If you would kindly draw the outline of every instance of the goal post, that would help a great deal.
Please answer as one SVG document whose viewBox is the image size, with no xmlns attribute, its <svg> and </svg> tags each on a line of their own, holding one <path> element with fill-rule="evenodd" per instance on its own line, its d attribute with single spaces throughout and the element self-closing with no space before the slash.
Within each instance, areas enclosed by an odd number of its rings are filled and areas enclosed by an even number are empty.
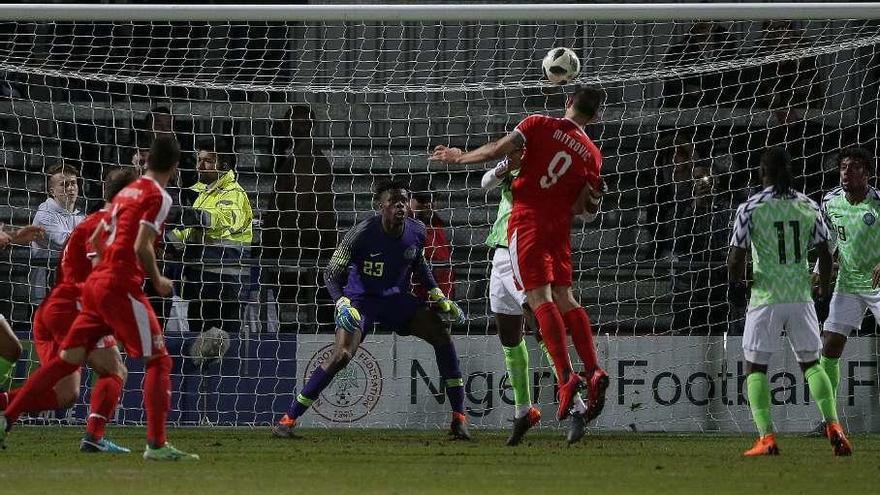
<svg viewBox="0 0 880 495">
<path fill-rule="evenodd" d="M 384 177 L 402 178 L 429 198 L 449 244 L 449 258 L 439 254 L 432 264 L 450 284 L 469 321 L 451 328 L 464 370 L 468 413 L 476 427 L 508 427 L 513 399 L 487 298 L 492 248 L 485 243 L 500 195 L 480 188 L 481 175 L 491 164 L 458 167 L 427 162 L 430 148 L 441 143 L 471 149 L 505 134 L 530 113 L 561 114 L 569 87 L 545 82 L 540 61 L 553 46 L 573 48 L 583 64 L 577 83 L 600 86 L 608 96 L 600 121 L 586 128 L 604 154 L 603 174 L 611 188 L 596 222 L 571 226 L 576 294 L 592 317 L 601 361 L 612 377 L 606 410 L 596 425 L 598 429 L 668 431 L 752 431 L 745 395 L 741 342 L 743 309 L 727 304 L 725 259 L 733 211 L 758 183 L 757 161 L 766 146 L 784 145 L 794 157 L 796 186 L 815 199 L 838 185 L 834 157 L 843 145 L 862 145 L 876 155 L 880 90 L 880 3 L 709 3 L 705 4 L 305 5 L 301 6 L 0 4 L 0 177 L 5 183 L 0 222 L 15 226 L 29 224 L 48 197 L 46 170 L 64 162 L 80 176 L 77 209 L 83 212 L 100 204 L 102 176 L 113 167 L 134 165 L 156 133 L 174 132 L 184 150 L 175 203 L 193 202 L 199 151 L 218 150 L 247 194 L 254 217 L 248 254 L 233 260 L 213 257 L 196 238 L 164 250 L 164 272 L 176 280 L 176 298 L 157 302 L 175 363 L 171 421 L 181 424 L 265 425 L 282 413 L 333 340 L 333 303 L 324 289 L 321 271 L 344 233 L 375 209 L 370 189 Z M 303 419 L 303 425 L 429 428 L 444 424 L 449 417 L 431 347 L 381 328 L 367 337 L 362 350 Z M 0 310 L 27 341 L 32 311 L 51 282 L 61 244 L 14 249 L 1 260 Z M 866 320 L 864 332 L 850 339 L 841 369 L 840 409 L 848 430 L 880 430 L 876 327 Z M 818 416 L 792 354 L 787 349 L 774 358 L 770 374 L 780 431 L 807 430 Z M 535 401 L 552 411 L 553 377 L 532 336 L 527 336 Z M 117 421 L 142 423 L 139 366 L 134 363 Z M 201 283 L 205 273 L 218 275 L 222 288 Z M 87 402 L 80 402 L 69 419 L 82 420 Z"/>
</svg>

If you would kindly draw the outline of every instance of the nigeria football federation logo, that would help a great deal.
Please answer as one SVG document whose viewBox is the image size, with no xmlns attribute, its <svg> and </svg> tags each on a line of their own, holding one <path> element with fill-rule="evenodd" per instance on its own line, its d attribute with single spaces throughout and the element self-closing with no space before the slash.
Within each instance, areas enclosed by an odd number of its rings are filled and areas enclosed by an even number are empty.
<svg viewBox="0 0 880 495">
<path fill-rule="evenodd" d="M 863 220 L 866 225 L 871 226 L 876 222 L 876 218 L 874 214 L 870 212 L 866 212 L 863 217 Z"/>
<path fill-rule="evenodd" d="M 331 383 L 312 405 L 312 410 L 323 418 L 336 423 L 348 423 L 357 421 L 368 415 L 378 403 L 382 393 L 383 379 L 379 362 L 365 348 L 359 348 L 357 353 L 347 366 L 337 374 Z M 313 370 L 332 354 L 333 344 L 328 344 L 316 352 L 309 361 L 302 378 L 304 384 Z"/>
</svg>

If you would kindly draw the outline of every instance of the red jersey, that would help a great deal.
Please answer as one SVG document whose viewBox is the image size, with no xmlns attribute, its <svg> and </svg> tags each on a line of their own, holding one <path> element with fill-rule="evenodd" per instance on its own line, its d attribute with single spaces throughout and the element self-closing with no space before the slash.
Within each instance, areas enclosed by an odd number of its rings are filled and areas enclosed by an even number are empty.
<svg viewBox="0 0 880 495">
<path fill-rule="evenodd" d="M 431 263 L 439 266 L 432 266 L 432 273 L 439 288 L 450 299 L 454 298 L 454 292 L 455 274 L 450 265 L 451 257 L 451 250 L 443 222 L 435 215 L 431 224 L 426 226 L 426 237 L 424 249 L 424 258 Z M 421 299 L 427 299 L 427 292 L 421 284 L 413 280 L 413 292 Z"/>
<path fill-rule="evenodd" d="M 73 229 L 64 247 L 56 276 L 56 282 L 51 295 L 57 297 L 66 297 L 74 299 L 79 298 L 79 289 L 77 285 L 84 282 L 92 270 L 92 264 L 89 254 L 91 250 L 89 240 L 107 214 L 107 210 L 101 210 L 88 216 Z"/>
<path fill-rule="evenodd" d="M 541 223 L 547 222 L 569 229 L 572 219 L 571 208 L 588 181 L 593 187 L 598 187 L 602 158 L 599 150 L 580 125 L 567 118 L 557 118 L 540 115 L 531 115 L 518 124 L 515 131 L 524 137 L 525 147 L 519 172 L 512 184 L 513 205 L 512 220 L 525 210 L 531 210 L 527 216 L 539 218 Z"/>
<path fill-rule="evenodd" d="M 102 236 L 103 248 L 100 262 L 94 270 L 95 274 L 110 275 L 115 278 L 124 277 L 136 285 L 141 285 L 144 280 L 144 272 L 135 254 L 135 242 L 141 225 L 145 225 L 160 235 L 166 218 L 172 203 L 172 198 L 157 181 L 148 177 L 141 177 L 126 187 L 115 196 L 103 223 L 105 231 Z"/>
</svg>

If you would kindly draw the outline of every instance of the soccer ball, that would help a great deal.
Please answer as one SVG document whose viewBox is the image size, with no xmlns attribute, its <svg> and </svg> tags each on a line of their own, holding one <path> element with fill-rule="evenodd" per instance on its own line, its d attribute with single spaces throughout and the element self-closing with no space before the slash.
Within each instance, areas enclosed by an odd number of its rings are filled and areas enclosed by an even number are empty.
<svg viewBox="0 0 880 495">
<path fill-rule="evenodd" d="M 544 58 L 542 62 L 542 66 L 544 74 L 551 83 L 559 85 L 567 84 L 573 80 L 578 76 L 581 67 L 579 59 L 575 53 L 571 49 L 563 47 L 558 47 L 550 50 Z"/>
</svg>

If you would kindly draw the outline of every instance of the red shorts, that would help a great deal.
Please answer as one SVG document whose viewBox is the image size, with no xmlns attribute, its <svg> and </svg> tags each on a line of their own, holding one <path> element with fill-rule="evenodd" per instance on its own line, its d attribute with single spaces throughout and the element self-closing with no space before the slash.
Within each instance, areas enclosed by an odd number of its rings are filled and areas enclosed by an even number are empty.
<svg viewBox="0 0 880 495">
<path fill-rule="evenodd" d="M 81 298 L 82 308 L 64 342 L 62 348 L 66 349 L 76 347 L 94 348 L 104 336 L 113 334 L 123 347 L 130 358 L 143 358 L 167 354 L 163 334 L 156 316 L 141 287 L 107 278 L 91 278 L 87 285 L 83 287 Z"/>
<path fill-rule="evenodd" d="M 54 297 L 50 294 L 48 298 L 39 306 L 34 316 L 33 327 L 33 340 L 40 362 L 44 364 L 60 354 L 62 344 L 79 312 L 77 301 L 63 297 Z M 96 348 L 108 348 L 116 346 L 115 338 L 111 335 L 107 335 L 97 343 Z"/>
<path fill-rule="evenodd" d="M 509 247 L 515 283 L 524 290 L 530 290 L 547 285 L 571 287 L 573 278 L 571 256 L 571 236 L 569 228 L 551 230 L 533 223 L 524 223 L 516 225 L 511 222 L 509 229 Z"/>
</svg>

